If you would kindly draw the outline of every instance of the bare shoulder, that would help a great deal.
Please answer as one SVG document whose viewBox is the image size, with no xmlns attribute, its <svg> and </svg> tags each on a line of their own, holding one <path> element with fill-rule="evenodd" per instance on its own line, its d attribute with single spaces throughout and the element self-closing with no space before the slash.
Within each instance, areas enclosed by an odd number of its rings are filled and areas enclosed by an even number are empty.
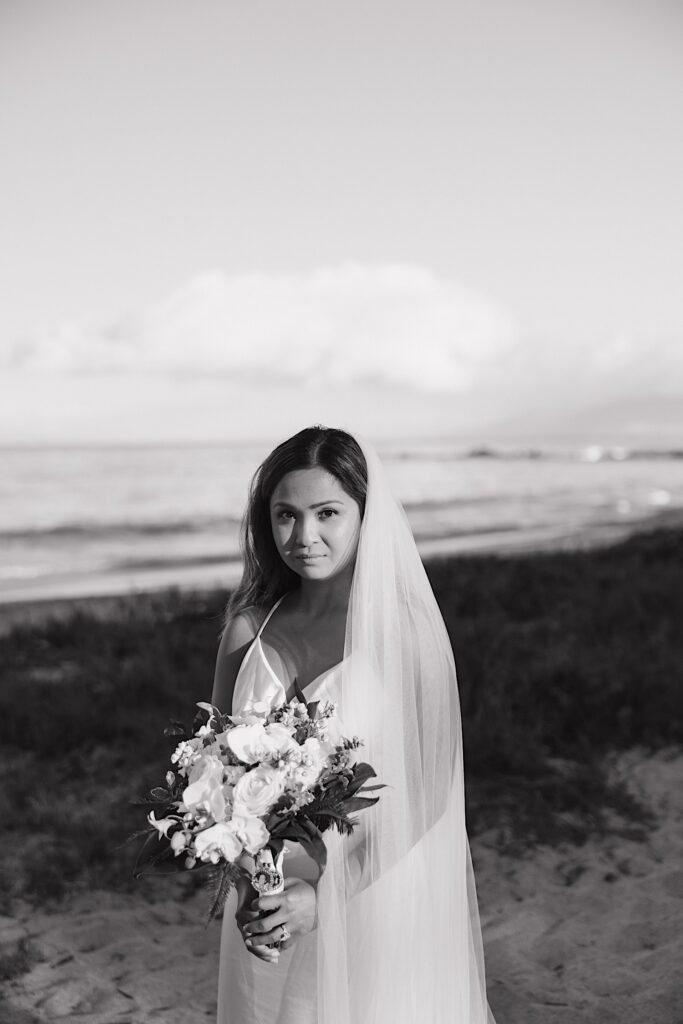
<svg viewBox="0 0 683 1024">
<path fill-rule="evenodd" d="M 229 653 L 252 641 L 257 633 L 264 616 L 260 609 L 253 606 L 244 609 L 227 621 L 222 634 L 219 648 L 219 652 Z"/>
<path fill-rule="evenodd" d="M 251 607 L 241 611 L 228 621 L 222 634 L 217 655 L 212 698 L 212 703 L 222 711 L 227 712 L 231 710 L 234 689 L 240 667 L 248 649 L 257 633 L 264 616 L 260 609 Z"/>
</svg>

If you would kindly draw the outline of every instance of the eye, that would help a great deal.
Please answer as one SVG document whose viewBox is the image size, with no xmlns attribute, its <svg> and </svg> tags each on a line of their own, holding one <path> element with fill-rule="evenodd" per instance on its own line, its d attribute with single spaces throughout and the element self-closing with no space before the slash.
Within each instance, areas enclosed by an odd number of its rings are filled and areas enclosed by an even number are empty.
<svg viewBox="0 0 683 1024">
<path fill-rule="evenodd" d="M 328 509 L 323 509 L 319 512 L 319 516 L 324 519 L 327 519 L 333 516 L 337 515 L 337 510 L 332 508 L 326 508 Z"/>
<path fill-rule="evenodd" d="M 289 517 L 293 517 L 293 513 L 291 511 L 282 509 L 277 514 L 277 519 L 281 520 L 285 520 L 289 518 Z"/>
</svg>

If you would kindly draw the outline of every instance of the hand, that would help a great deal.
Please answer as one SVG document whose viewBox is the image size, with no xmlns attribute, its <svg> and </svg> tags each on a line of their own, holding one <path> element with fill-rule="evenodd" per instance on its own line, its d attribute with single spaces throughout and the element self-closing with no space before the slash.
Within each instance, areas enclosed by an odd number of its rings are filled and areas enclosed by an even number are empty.
<svg viewBox="0 0 683 1024">
<path fill-rule="evenodd" d="M 257 905 L 257 896 L 248 877 L 244 876 L 235 883 L 238 897 L 235 919 L 244 940 L 245 937 L 244 930 L 245 926 L 260 917 Z M 266 946 L 255 946 L 247 945 L 247 949 L 258 958 L 268 963 L 278 962 L 279 957 L 279 948 L 270 949 Z"/>
<path fill-rule="evenodd" d="M 293 944 L 297 937 L 312 931 L 315 925 L 317 896 L 315 888 L 310 883 L 294 877 L 285 880 L 283 893 L 263 896 L 253 902 L 252 911 L 245 913 L 246 922 L 243 928 L 243 935 L 250 951 L 264 959 L 262 955 L 264 951 L 271 954 L 278 950 L 267 950 L 268 943 L 280 942 L 280 949 L 287 949 Z M 290 938 L 281 942 L 282 931 L 283 924 L 290 933 Z"/>
</svg>

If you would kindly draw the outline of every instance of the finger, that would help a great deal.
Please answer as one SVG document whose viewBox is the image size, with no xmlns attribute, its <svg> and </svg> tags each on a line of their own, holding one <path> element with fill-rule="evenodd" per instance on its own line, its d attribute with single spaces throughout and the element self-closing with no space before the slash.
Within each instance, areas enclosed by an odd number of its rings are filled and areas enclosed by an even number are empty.
<svg viewBox="0 0 683 1024">
<path fill-rule="evenodd" d="M 270 912 L 279 908 L 283 903 L 283 893 L 278 894 L 262 896 L 254 900 L 254 905 L 264 912 Z"/>
<path fill-rule="evenodd" d="M 281 942 L 283 938 L 283 929 L 283 924 L 279 924 L 268 931 L 260 933 L 252 933 L 248 936 L 245 936 L 245 941 L 249 941 L 254 945 L 269 945 L 276 942 Z M 291 936 L 291 932 L 288 934 Z"/>
<path fill-rule="evenodd" d="M 251 921 L 246 923 L 243 930 L 246 937 L 250 935 L 260 934 L 268 932 L 283 924 L 286 919 L 284 911 L 277 911 L 265 917 L 259 917 Z"/>
<path fill-rule="evenodd" d="M 257 920 L 259 920 L 261 916 L 259 912 L 247 911 L 242 911 L 239 915 L 240 919 L 245 922 L 251 922 Z"/>
<path fill-rule="evenodd" d="M 279 949 L 272 949 L 265 946 L 253 946 L 247 942 L 246 947 L 251 954 L 265 963 L 277 963 L 279 959 Z"/>
<path fill-rule="evenodd" d="M 243 935 L 243 940 L 246 948 L 249 952 L 261 959 L 270 962 L 275 962 L 279 957 L 279 946 L 276 944 L 266 945 L 252 938 L 245 938 Z"/>
</svg>

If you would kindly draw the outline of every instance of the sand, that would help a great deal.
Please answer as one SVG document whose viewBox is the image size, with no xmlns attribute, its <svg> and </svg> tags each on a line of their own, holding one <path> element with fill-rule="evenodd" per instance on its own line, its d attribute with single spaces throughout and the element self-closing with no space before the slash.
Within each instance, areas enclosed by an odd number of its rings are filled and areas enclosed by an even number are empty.
<svg viewBox="0 0 683 1024">
<path fill-rule="evenodd" d="M 650 757 L 631 751 L 614 762 L 614 770 L 656 815 L 656 823 L 644 842 L 613 836 L 578 847 L 540 848 L 520 861 L 498 856 L 493 850 L 474 846 L 475 865 L 478 870 L 490 1000 L 500 1024 L 683 1024 L 683 755 L 664 751 Z"/>
<path fill-rule="evenodd" d="M 480 837 L 471 844 L 479 891 L 490 1001 L 499 1024 L 683 1024 L 683 753 L 671 751 L 651 755 L 636 750 L 613 759 L 613 770 L 653 811 L 657 819 L 644 841 L 612 835 L 579 846 L 540 847 L 521 857 L 498 853 L 491 834 Z M 0 921 L 0 956 L 4 965 L 21 963 L 25 969 L 3 984 L 0 1023 L 31 1024 L 35 1021 L 78 1021 L 84 1024 L 188 1024 L 214 1020 L 219 924 L 204 928 L 206 897 L 202 891 L 183 898 L 183 889 L 171 879 L 152 883 L 165 897 L 151 904 L 141 896 L 94 892 L 70 898 L 51 913 L 21 904 Z"/>
</svg>

